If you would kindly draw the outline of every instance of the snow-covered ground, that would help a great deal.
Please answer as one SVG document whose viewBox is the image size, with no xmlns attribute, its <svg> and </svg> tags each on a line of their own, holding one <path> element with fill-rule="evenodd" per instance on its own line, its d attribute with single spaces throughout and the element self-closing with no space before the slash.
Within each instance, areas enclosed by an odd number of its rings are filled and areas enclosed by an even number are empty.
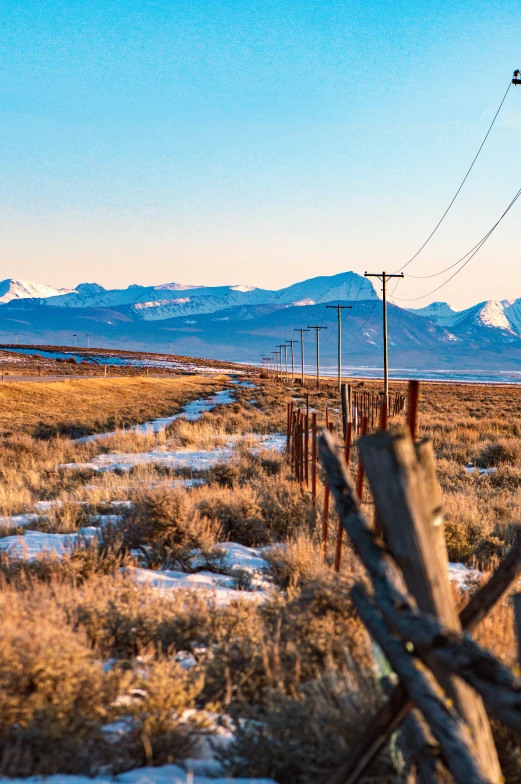
<svg viewBox="0 0 521 784">
<path fill-rule="evenodd" d="M 120 433 L 131 432 L 143 435 L 155 434 L 163 431 L 171 424 L 178 419 L 182 418 L 188 421 L 196 421 L 206 412 L 210 411 L 219 405 L 229 404 L 233 402 L 233 398 L 230 390 L 221 390 L 210 397 L 198 399 L 190 402 L 179 413 L 166 417 L 157 418 L 119 431 Z M 74 441 L 81 443 L 87 443 L 112 437 L 118 434 L 116 431 L 111 431 L 78 438 Z"/>
<path fill-rule="evenodd" d="M 157 354 L 144 354 L 138 358 L 133 354 L 116 356 L 108 354 L 99 354 L 89 351 L 82 353 L 71 351 L 66 349 L 55 351 L 41 348 L 35 345 L 34 348 L 20 348 L 16 347 L 0 348 L 0 351 L 30 356 L 39 355 L 43 358 L 64 360 L 74 358 L 78 363 L 85 362 L 103 367 L 105 365 L 115 367 L 132 367 L 153 368 L 167 370 L 186 371 L 196 373 L 202 372 L 206 373 L 225 374 L 233 376 L 243 373 L 242 369 L 234 366 L 226 367 L 206 365 L 203 360 L 184 360 L 158 356 Z"/>
<path fill-rule="evenodd" d="M 472 475 L 477 473 L 481 476 L 488 476 L 493 473 L 497 471 L 496 467 L 485 468 L 481 468 L 471 465 L 467 465 L 463 468 L 468 474 Z"/>
<path fill-rule="evenodd" d="M 127 472 L 139 465 L 146 464 L 156 464 L 176 470 L 189 468 L 196 471 L 206 470 L 216 464 L 231 461 L 236 455 L 236 448 L 244 438 L 230 436 L 223 447 L 212 449 L 192 451 L 185 449 L 168 451 L 163 447 L 147 452 L 135 453 L 115 453 L 95 456 L 90 462 L 59 464 L 58 468 L 63 471 L 71 470 L 92 471 L 97 472 L 116 471 Z M 260 434 L 247 435 L 247 442 L 256 444 L 248 447 L 250 452 L 257 454 L 264 450 L 270 450 L 282 452 L 286 443 L 286 436 L 279 434 L 264 435 Z"/>
<path fill-rule="evenodd" d="M 229 542 L 216 544 L 216 549 L 223 551 L 222 565 L 232 574 L 224 574 L 204 571 L 189 573 L 175 571 L 132 568 L 127 570 L 138 583 L 147 585 L 164 592 L 182 589 L 209 592 L 217 605 L 225 605 L 238 598 L 254 601 L 261 601 L 267 598 L 273 586 L 267 576 L 268 564 L 263 555 L 271 547 L 253 548 Z M 251 583 L 248 590 L 239 590 L 237 583 L 237 574 L 239 570 L 250 575 Z"/>
<path fill-rule="evenodd" d="M 87 776 L 59 774 L 47 777 L 35 777 L 5 780 L 10 784 L 277 784 L 271 779 L 261 778 L 209 778 L 205 776 L 195 775 L 177 765 L 170 765 L 135 769 L 122 774 L 116 777 L 108 776 L 102 776 L 91 778 Z"/>
</svg>

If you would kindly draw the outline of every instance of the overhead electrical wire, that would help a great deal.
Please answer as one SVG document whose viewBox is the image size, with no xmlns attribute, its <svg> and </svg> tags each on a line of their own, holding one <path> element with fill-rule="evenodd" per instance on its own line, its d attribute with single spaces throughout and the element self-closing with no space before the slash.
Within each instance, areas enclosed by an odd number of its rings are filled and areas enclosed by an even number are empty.
<svg viewBox="0 0 521 784">
<path fill-rule="evenodd" d="M 417 258 L 417 257 L 428 244 L 439 228 L 452 207 L 476 163 L 485 144 L 493 128 L 513 82 L 509 81 L 509 84 L 483 140 L 469 168 L 451 201 L 440 219 L 430 234 L 425 241 L 412 257 L 395 272 L 399 272 L 406 268 L 409 264 Z"/>
<path fill-rule="evenodd" d="M 521 195 L 521 188 L 517 193 L 501 216 L 489 231 L 478 244 L 473 247 L 463 258 L 443 271 L 447 271 L 455 266 L 465 259 L 464 263 L 445 281 L 439 286 L 427 293 L 413 298 L 395 298 L 401 301 L 413 301 L 425 298 L 438 291 L 450 282 L 453 278 L 457 276 L 479 251 L 487 241 L 501 222 L 512 208 Z M 435 277 L 433 275 L 424 277 Z M 415 277 L 413 276 L 407 275 L 407 277 Z"/>
</svg>

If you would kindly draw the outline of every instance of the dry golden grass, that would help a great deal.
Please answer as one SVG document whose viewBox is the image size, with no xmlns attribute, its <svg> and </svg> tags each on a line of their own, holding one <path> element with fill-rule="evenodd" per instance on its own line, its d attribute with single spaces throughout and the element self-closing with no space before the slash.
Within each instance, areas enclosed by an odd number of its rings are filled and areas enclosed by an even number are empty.
<svg viewBox="0 0 521 784">
<path fill-rule="evenodd" d="M 175 413 L 185 403 L 226 385 L 225 377 L 177 376 L 158 379 L 149 377 L 75 380 L 67 382 L 35 383 L 9 383 L 0 386 L 0 435 L 10 435 L 23 432 L 38 437 L 48 437 L 59 434 L 77 437 L 90 433 L 103 432 Z"/>
<path fill-rule="evenodd" d="M 143 464 L 127 475 L 107 474 L 92 476 L 56 472 L 57 462 L 86 461 L 103 451 L 139 452 L 158 447 L 198 449 L 218 446 L 231 436 L 284 431 L 288 398 L 302 396 L 267 379 L 260 388 L 235 388 L 236 402 L 205 414 L 198 423 L 176 422 L 166 433 L 144 437 L 118 432 L 113 438 L 92 444 L 73 444 L 67 437 L 46 437 L 33 404 L 25 412 L 23 400 L 10 403 L 18 432 L 4 438 L 0 467 L 0 508 L 25 512 L 36 499 L 53 497 L 65 502 L 40 526 L 55 531 L 72 531 L 88 523 L 91 513 L 111 511 L 109 501 L 131 499 L 134 505 L 122 524 L 108 530 L 100 546 L 79 550 L 59 562 L 48 558 L 30 565 L 0 557 L 0 608 L 5 624 L 0 633 L 0 712 L 0 773 L 7 775 L 123 769 L 147 763 L 157 764 L 193 753 L 193 744 L 207 729 L 207 710 L 224 713 L 238 720 L 235 742 L 222 757 L 227 769 L 236 774 L 273 777 L 281 784 L 322 784 L 335 764 L 348 752 L 382 697 L 375 679 L 371 645 L 349 599 L 349 587 L 362 576 L 360 565 L 346 542 L 340 576 L 332 568 L 337 520 L 332 510 L 325 559 L 320 544 L 322 485 L 319 479 L 318 510 L 308 491 L 295 482 L 283 457 L 271 454 L 252 456 L 245 448 L 234 462 L 215 466 L 204 474 L 208 484 L 188 491 L 171 488 L 174 472 Z M 492 569 L 516 537 L 521 519 L 521 475 L 516 390 L 424 384 L 420 403 L 420 429 L 434 439 L 444 499 L 450 558 Z M 280 544 L 267 558 L 275 591 L 262 606 L 242 600 L 223 608 L 193 593 L 176 592 L 175 598 L 136 584 L 124 567 L 136 564 L 130 550 L 155 567 L 192 569 L 192 553 L 198 551 L 203 567 L 223 569 L 214 545 L 225 539 L 250 545 Z M 69 410 L 49 407 L 43 424 L 52 428 L 52 408 L 61 427 L 113 429 L 120 406 L 127 423 L 169 413 L 189 397 L 199 397 L 220 381 L 202 379 L 203 387 L 174 388 L 178 378 L 160 382 L 139 378 L 113 386 L 112 408 L 96 412 L 92 390 L 78 398 L 79 416 L 72 395 Z M 512 607 L 506 600 L 478 630 L 475 636 L 511 665 L 516 655 Z M 339 400 L 332 380 L 318 394 L 310 389 L 310 401 L 323 425 L 326 402 L 337 433 L 340 429 Z M 508 782 L 518 780 L 519 769 L 512 737 L 495 727 Z M 107 744 L 102 725 L 123 715 L 131 724 L 119 746 Z M 372 781 L 400 782 L 389 756 L 384 754 L 372 771 Z M 462 468 L 470 460 L 499 468 L 491 477 L 470 477 Z M 191 652 L 197 662 L 192 672 L 182 671 L 174 658 L 179 651 Z M 64 679 L 63 696 L 52 673 Z M 368 389 L 379 389 L 378 382 L 360 382 Z M 188 723 L 181 719 L 186 709 L 194 711 Z"/>
</svg>

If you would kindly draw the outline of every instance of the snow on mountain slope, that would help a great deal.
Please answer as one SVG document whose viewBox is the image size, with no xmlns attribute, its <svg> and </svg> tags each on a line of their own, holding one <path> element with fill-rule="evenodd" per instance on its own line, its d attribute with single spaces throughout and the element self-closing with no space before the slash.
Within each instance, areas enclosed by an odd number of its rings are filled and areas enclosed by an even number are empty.
<svg viewBox="0 0 521 784">
<path fill-rule="evenodd" d="M 521 331 L 521 299 L 513 302 L 508 300 L 500 301 L 491 300 L 483 302 L 462 311 L 454 311 L 446 302 L 435 302 L 423 308 L 417 309 L 407 309 L 413 314 L 431 319 L 441 326 L 451 328 L 456 331 L 463 330 L 467 332 L 483 328 L 498 329 L 504 332 L 519 335 Z"/>
<path fill-rule="evenodd" d="M 458 312 L 452 309 L 448 303 L 438 301 L 421 308 L 407 308 L 408 311 L 416 315 L 433 319 L 436 323 L 442 326 L 451 327 L 455 322 L 458 316 Z"/>
<path fill-rule="evenodd" d="M 54 297 L 60 295 L 72 293 L 75 290 L 67 289 L 57 289 L 48 285 L 30 281 L 19 281 L 11 279 L 7 279 L 0 282 L 0 303 L 6 303 L 15 299 L 42 298 Z"/>
<path fill-rule="evenodd" d="M 312 300 L 316 303 L 323 303 L 335 300 L 376 300 L 378 296 L 370 280 L 354 272 L 344 272 L 331 276 L 319 276 L 287 287 L 272 293 L 272 302 L 290 304 L 308 299 Z"/>
<path fill-rule="evenodd" d="M 479 310 L 475 313 L 475 322 L 481 326 L 494 327 L 505 330 L 512 331 L 510 323 L 506 316 L 502 304 L 498 301 L 491 300 L 476 306 Z"/>
<path fill-rule="evenodd" d="M 503 300 L 501 303 L 503 307 L 505 315 L 512 329 L 516 334 L 521 335 L 521 297 L 513 301 L 509 300 Z"/>
</svg>

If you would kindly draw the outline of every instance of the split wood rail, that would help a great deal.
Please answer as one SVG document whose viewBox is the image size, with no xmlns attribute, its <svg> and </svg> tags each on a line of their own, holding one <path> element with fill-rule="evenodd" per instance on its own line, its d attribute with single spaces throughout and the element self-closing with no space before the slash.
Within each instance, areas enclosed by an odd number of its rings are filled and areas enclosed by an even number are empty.
<svg viewBox="0 0 521 784">
<path fill-rule="evenodd" d="M 403 722 L 403 729 L 399 737 L 410 771 L 408 781 L 424 784 L 452 780 L 459 784 L 499 784 L 503 780 L 487 713 L 494 714 L 500 722 L 521 735 L 521 683 L 507 667 L 474 641 L 470 634 L 521 572 L 521 544 L 513 548 L 487 583 L 479 589 L 458 616 L 448 576 L 448 561 L 441 510 L 441 495 L 436 476 L 434 452 L 430 440 L 415 443 L 410 433 L 415 431 L 415 414 L 411 409 L 407 428 L 393 434 L 382 431 L 359 438 L 359 450 L 374 501 L 381 537 L 365 517 L 345 459 L 345 447 L 326 428 L 318 435 L 318 451 L 342 526 L 368 574 L 371 590 L 362 582 L 351 588 L 351 597 L 364 625 L 387 659 L 399 682 L 379 712 L 368 724 L 350 756 L 330 778 L 329 784 L 352 784 L 358 782 L 380 750 Z"/>
</svg>

